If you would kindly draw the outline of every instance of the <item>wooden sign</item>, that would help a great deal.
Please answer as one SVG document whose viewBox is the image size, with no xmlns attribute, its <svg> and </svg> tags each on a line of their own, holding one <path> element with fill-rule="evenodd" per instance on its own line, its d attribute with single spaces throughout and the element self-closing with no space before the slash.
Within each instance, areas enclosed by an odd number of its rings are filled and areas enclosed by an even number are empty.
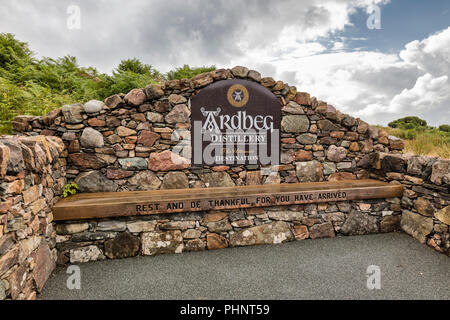
<svg viewBox="0 0 450 320">
<path fill-rule="evenodd" d="M 402 195 L 403 189 L 402 185 L 390 184 L 373 180 L 353 180 L 351 181 L 306 183 L 271 185 L 243 186 L 233 187 L 146 191 L 111 193 L 78 194 L 60 201 L 53 207 L 54 220 L 73 220 L 93 218 L 101 218 L 119 216 L 129 216 L 201 211 L 273 206 L 354 200 L 398 197 Z"/>
<path fill-rule="evenodd" d="M 281 105 L 274 94 L 266 88 L 255 82 L 237 79 L 219 81 L 202 89 L 191 101 L 192 165 L 244 165 L 248 164 L 275 165 L 279 164 L 279 139 L 281 115 Z"/>
</svg>

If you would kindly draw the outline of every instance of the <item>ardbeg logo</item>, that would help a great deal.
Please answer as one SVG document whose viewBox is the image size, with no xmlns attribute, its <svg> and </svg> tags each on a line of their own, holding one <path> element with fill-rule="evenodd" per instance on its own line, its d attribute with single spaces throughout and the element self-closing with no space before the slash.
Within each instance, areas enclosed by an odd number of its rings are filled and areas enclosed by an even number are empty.
<svg viewBox="0 0 450 320">
<path fill-rule="evenodd" d="M 228 101 L 232 106 L 237 107 L 241 107 L 245 106 L 248 102 L 249 98 L 249 93 L 245 86 L 238 84 L 234 84 L 228 89 L 227 96 Z"/>
</svg>

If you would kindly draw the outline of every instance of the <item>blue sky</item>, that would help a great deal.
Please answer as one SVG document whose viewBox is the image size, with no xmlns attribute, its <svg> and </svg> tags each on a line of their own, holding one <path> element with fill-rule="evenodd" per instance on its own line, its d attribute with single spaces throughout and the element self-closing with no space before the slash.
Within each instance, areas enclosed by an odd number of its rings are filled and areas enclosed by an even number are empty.
<svg viewBox="0 0 450 320">
<path fill-rule="evenodd" d="M 425 118 L 431 126 L 450 122 L 450 0 L 444 0 L 268 0 L 170 0 L 58 0 L 0 0 L 0 31 L 14 33 L 21 41 L 27 41 L 38 56 L 60 57 L 69 54 L 77 57 L 80 65 L 97 67 L 101 72 L 111 72 L 123 59 L 135 57 L 164 72 L 187 63 L 194 66 L 209 65 L 224 67 L 243 65 L 261 72 L 263 76 L 269 76 L 296 86 L 299 91 L 305 91 L 349 114 L 362 118 L 372 124 L 385 124 L 402 116 L 415 115 Z M 368 9 L 377 5 L 381 11 L 381 30 L 367 29 Z"/>
<path fill-rule="evenodd" d="M 403 48 L 405 44 L 413 40 L 426 38 L 433 33 L 446 28 L 450 25 L 450 1 L 446 0 L 394 0 L 384 5 L 380 6 L 381 10 L 381 29 L 371 29 L 366 28 L 367 14 L 364 9 L 357 9 L 356 13 L 352 15 L 350 20 L 353 25 L 345 27 L 343 31 L 339 32 L 337 36 L 343 36 L 351 38 L 364 38 L 368 40 L 364 41 L 355 41 L 350 43 L 349 50 L 360 47 L 367 50 L 378 50 L 384 52 L 397 52 Z"/>
</svg>

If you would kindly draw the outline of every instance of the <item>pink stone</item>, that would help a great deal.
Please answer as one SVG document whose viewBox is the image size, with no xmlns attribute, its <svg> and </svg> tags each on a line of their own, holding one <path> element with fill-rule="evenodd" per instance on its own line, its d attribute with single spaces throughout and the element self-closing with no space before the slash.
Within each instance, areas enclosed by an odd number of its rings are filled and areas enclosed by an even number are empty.
<svg viewBox="0 0 450 320">
<path fill-rule="evenodd" d="M 148 168 L 153 171 L 160 171 L 181 170 L 190 167 L 190 160 L 184 158 L 179 155 L 172 152 L 168 150 L 160 153 L 154 153 L 150 154 L 150 157 L 148 163 Z"/>
<path fill-rule="evenodd" d="M 138 138 L 137 143 L 147 147 L 149 147 L 153 146 L 156 141 L 160 138 L 160 135 L 154 132 L 146 130 L 142 130 Z"/>
<path fill-rule="evenodd" d="M 145 102 L 146 96 L 143 90 L 141 89 L 132 89 L 125 97 L 125 101 L 130 104 L 134 106 L 138 106 L 142 104 L 143 104 L 144 100 Z"/>
<path fill-rule="evenodd" d="M 348 150 L 342 147 L 337 147 L 334 145 L 332 145 L 328 148 L 327 153 L 327 158 L 332 161 L 337 162 L 341 162 L 346 156 L 348 152 Z"/>
</svg>

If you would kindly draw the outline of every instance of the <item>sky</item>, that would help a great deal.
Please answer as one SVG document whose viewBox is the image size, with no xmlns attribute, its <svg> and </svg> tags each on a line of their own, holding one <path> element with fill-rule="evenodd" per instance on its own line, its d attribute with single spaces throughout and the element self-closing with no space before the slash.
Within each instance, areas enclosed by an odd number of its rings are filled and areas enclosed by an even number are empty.
<svg viewBox="0 0 450 320">
<path fill-rule="evenodd" d="M 110 73 L 123 59 L 135 57 L 163 72 L 187 64 L 193 66 L 214 65 L 219 68 L 230 68 L 236 65 L 243 65 L 261 72 L 263 76 L 269 76 L 296 86 L 298 91 L 304 91 L 334 106 L 341 111 L 359 117 L 372 124 L 385 124 L 401 117 L 413 115 L 421 117 L 434 126 L 450 122 L 450 0 L 444 0 L 231 0 L 71 0 L 0 0 L 0 32 L 12 32 L 19 40 L 28 42 L 37 56 L 60 57 L 68 54 L 76 56 L 81 66 L 94 66 L 102 72 Z"/>
</svg>

